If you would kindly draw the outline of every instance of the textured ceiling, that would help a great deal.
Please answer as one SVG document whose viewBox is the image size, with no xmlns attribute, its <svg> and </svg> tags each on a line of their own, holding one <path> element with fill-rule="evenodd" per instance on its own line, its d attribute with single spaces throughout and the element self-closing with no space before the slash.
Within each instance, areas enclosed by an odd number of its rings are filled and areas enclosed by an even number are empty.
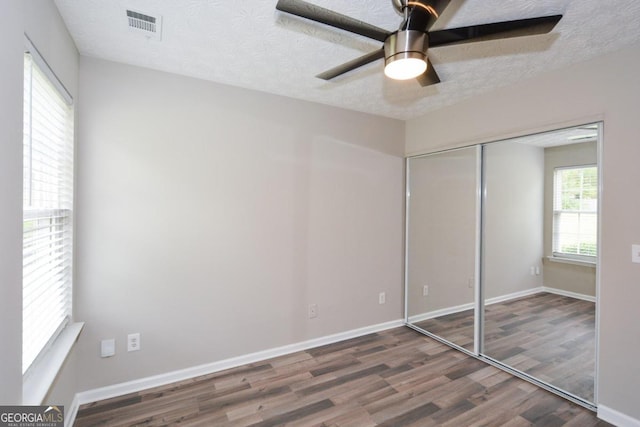
<svg viewBox="0 0 640 427">
<path fill-rule="evenodd" d="M 325 104 L 400 119 L 408 119 L 510 83 L 606 53 L 640 41 L 640 0 L 453 0 L 433 28 L 448 28 L 561 13 L 565 15 L 551 34 L 522 38 L 434 48 L 429 51 L 429 57 L 442 80 L 440 84 L 423 88 L 415 81 L 394 81 L 384 77 L 382 59 L 330 82 L 314 78 L 316 74 L 381 47 L 379 42 L 275 11 L 276 0 L 54 0 L 81 54 Z M 392 31 L 397 29 L 401 19 L 392 8 L 390 0 L 309 0 L 318 5 Z M 125 9 L 163 16 L 162 40 L 148 39 L 128 30 Z"/>
</svg>

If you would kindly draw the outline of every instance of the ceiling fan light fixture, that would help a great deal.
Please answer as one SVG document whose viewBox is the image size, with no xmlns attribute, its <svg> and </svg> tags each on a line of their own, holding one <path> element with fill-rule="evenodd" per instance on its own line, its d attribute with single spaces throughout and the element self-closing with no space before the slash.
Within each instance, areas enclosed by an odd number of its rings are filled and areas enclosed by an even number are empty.
<svg viewBox="0 0 640 427">
<path fill-rule="evenodd" d="M 384 72 L 387 77 L 397 80 L 407 80 L 415 78 L 424 73 L 428 67 L 423 54 L 420 58 L 420 53 L 411 52 L 407 52 L 406 55 L 402 55 L 401 57 L 395 56 L 386 61 Z"/>
<path fill-rule="evenodd" d="M 428 47 L 428 37 L 426 33 L 420 31 L 410 30 L 400 31 L 389 36 L 386 40 L 384 45 L 385 57 L 385 67 L 384 72 L 387 77 L 397 80 L 406 80 L 416 78 L 425 72 L 427 68 L 426 54 Z"/>
</svg>

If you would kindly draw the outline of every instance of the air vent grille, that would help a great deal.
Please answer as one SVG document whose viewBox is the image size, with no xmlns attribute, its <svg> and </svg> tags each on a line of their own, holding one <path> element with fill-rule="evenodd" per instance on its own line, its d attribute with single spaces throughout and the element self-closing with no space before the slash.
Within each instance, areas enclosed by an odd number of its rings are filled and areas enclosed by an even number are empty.
<svg viewBox="0 0 640 427">
<path fill-rule="evenodd" d="M 129 29 L 134 32 L 145 35 L 150 38 L 160 39 L 161 31 L 161 23 L 162 21 L 161 16 L 153 16 L 131 10 L 126 10 L 126 13 Z"/>
</svg>

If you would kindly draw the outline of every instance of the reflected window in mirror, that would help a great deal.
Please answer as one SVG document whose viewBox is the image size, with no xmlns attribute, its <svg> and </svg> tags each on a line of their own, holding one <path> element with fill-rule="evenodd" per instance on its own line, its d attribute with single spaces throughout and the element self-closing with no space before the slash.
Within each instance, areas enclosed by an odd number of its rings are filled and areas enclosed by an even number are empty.
<svg viewBox="0 0 640 427">
<path fill-rule="evenodd" d="M 596 165 L 556 168 L 554 172 L 553 203 L 553 257 L 564 258 L 594 262 L 597 255 L 597 236 L 598 174 Z"/>
</svg>

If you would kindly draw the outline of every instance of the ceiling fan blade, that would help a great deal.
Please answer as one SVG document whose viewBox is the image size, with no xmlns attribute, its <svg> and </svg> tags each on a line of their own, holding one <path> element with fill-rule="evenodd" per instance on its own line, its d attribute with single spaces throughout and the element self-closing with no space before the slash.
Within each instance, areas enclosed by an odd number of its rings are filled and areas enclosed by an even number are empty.
<svg viewBox="0 0 640 427">
<path fill-rule="evenodd" d="M 416 79 L 420 84 L 423 87 L 435 84 L 440 83 L 440 79 L 435 70 L 435 69 L 429 59 L 427 59 L 427 68 L 425 72 L 421 75 L 416 78 Z"/>
<path fill-rule="evenodd" d="M 551 16 L 532 18 L 478 25 L 450 29 L 446 29 L 429 32 L 429 43 L 430 47 L 435 47 L 444 45 L 493 40 L 505 38 L 544 34 L 551 31 L 562 17 L 562 15 L 555 15 Z"/>
<path fill-rule="evenodd" d="M 279 0 L 276 6 L 277 10 L 291 14 L 314 21 L 357 34 L 383 42 L 391 33 L 391 32 L 369 24 L 321 7 L 301 0 Z"/>
<path fill-rule="evenodd" d="M 316 76 L 317 77 L 325 80 L 329 80 L 353 70 L 367 64 L 379 59 L 384 58 L 384 50 L 383 48 L 364 55 L 360 57 L 326 71 Z"/>
</svg>

